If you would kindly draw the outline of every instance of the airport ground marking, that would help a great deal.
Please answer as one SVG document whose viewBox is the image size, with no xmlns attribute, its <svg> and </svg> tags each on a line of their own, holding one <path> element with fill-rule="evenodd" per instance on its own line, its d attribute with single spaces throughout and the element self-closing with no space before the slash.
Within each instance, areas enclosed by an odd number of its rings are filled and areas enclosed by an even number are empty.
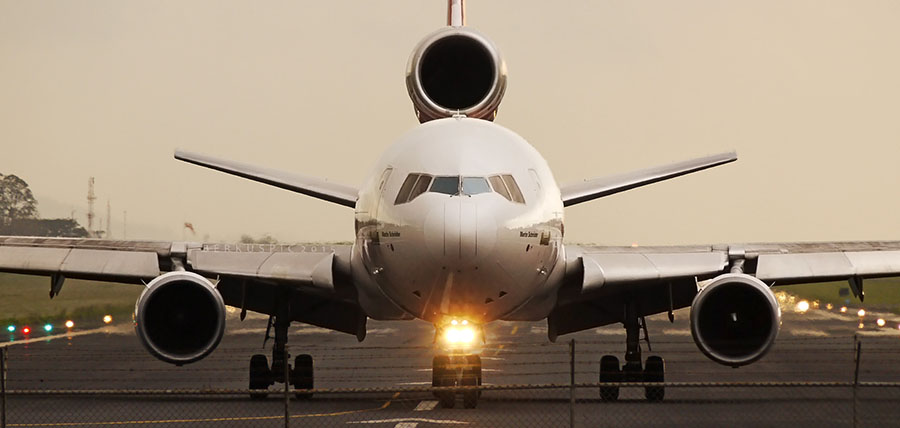
<svg viewBox="0 0 900 428">
<path fill-rule="evenodd" d="M 397 422 L 398 423 L 421 423 L 438 424 L 457 425 L 470 424 L 470 422 L 454 420 L 446 420 L 422 418 L 394 418 L 390 419 L 375 420 L 355 421 L 348 421 L 347 424 L 380 424 Z"/>
<path fill-rule="evenodd" d="M 421 401 L 414 409 L 414 411 L 427 411 L 432 410 L 435 408 L 438 403 L 438 401 L 434 400 L 428 400 L 424 401 Z"/>
</svg>

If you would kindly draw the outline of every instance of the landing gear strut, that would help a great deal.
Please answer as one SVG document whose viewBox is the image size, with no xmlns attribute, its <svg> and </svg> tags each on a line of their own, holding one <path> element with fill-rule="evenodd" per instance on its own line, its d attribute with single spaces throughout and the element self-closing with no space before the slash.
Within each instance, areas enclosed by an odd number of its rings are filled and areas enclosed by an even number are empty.
<svg viewBox="0 0 900 428">
<path fill-rule="evenodd" d="M 482 386 L 482 370 L 481 359 L 479 355 L 466 354 L 462 355 L 455 354 L 453 355 L 438 355 L 433 358 L 432 386 L 437 387 L 470 386 Z M 454 408 L 457 393 L 462 394 L 464 408 L 475 408 L 481 392 L 477 390 L 465 390 L 459 391 L 450 390 L 434 392 L 443 408 Z"/>
<path fill-rule="evenodd" d="M 257 354 L 251 357 L 249 369 L 249 381 L 250 397 L 254 399 L 262 399 L 268 396 L 268 387 L 278 382 L 289 380 L 290 384 L 297 390 L 313 389 L 314 385 L 314 377 L 313 360 L 311 356 L 307 354 L 298 355 L 294 361 L 293 367 L 285 362 L 291 358 L 286 348 L 288 336 L 288 328 L 290 324 L 289 307 L 285 305 L 279 309 L 279 314 L 274 317 L 274 325 L 275 335 L 272 356 L 272 363 L 270 367 L 265 355 Z M 297 399 L 308 399 L 313 395 L 307 392 L 296 392 Z M 289 370 L 286 377 L 284 369 Z"/>
<path fill-rule="evenodd" d="M 638 317 L 634 303 L 627 303 L 625 310 L 625 319 L 623 323 L 626 330 L 626 345 L 625 364 L 620 368 L 618 357 L 606 355 L 601 358 L 600 363 L 599 382 L 604 383 L 635 382 L 647 382 L 660 383 L 664 382 L 665 364 L 663 358 L 656 356 L 649 356 L 646 362 L 642 367 L 640 340 L 640 330 L 643 326 L 646 333 L 643 318 Z M 600 398 L 605 401 L 616 401 L 619 396 L 619 386 L 615 385 L 600 386 Z M 645 386 L 645 398 L 650 401 L 662 401 L 665 395 L 663 386 Z"/>
</svg>

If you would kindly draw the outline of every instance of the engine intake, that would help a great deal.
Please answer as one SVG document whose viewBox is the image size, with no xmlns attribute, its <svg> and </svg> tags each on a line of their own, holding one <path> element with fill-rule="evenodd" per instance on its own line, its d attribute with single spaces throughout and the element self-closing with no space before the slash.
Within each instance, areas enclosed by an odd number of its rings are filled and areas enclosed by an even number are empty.
<svg viewBox="0 0 900 428">
<path fill-rule="evenodd" d="M 225 306 L 222 297 L 209 280 L 195 273 L 183 271 L 164 273 L 151 281 L 136 302 L 134 318 L 136 331 L 142 343 L 150 353 L 161 360 L 178 365 L 186 364 L 202 359 L 216 348 L 224 333 L 225 323 Z"/>
<path fill-rule="evenodd" d="M 736 367 L 749 364 L 764 356 L 776 339 L 781 323 L 781 312 L 774 295 L 767 285 L 755 277 L 744 274 L 725 274 L 717 277 L 700 290 L 693 300 L 691 311 L 691 331 L 695 342 L 701 351 L 712 360 L 725 365 Z"/>
<path fill-rule="evenodd" d="M 468 117 L 493 120 L 506 88 L 506 66 L 498 51 L 491 41 L 479 33 L 466 27 L 447 27 L 429 35 L 415 48 L 409 60 L 406 79 L 408 92 L 416 110 L 420 122 L 462 114 Z"/>
</svg>

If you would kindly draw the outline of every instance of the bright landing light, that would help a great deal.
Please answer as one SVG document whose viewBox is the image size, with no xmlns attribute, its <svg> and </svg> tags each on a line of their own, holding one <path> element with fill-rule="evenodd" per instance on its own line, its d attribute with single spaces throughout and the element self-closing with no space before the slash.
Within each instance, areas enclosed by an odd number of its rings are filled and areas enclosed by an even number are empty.
<svg viewBox="0 0 900 428">
<path fill-rule="evenodd" d="M 804 313 L 809 310 L 810 306 L 809 302 L 805 300 L 802 300 L 797 304 L 796 309 L 799 312 Z"/>
<path fill-rule="evenodd" d="M 110 315 L 105 315 L 103 318 L 103 322 L 106 324 L 110 324 L 112 321 L 112 316 Z"/>
<path fill-rule="evenodd" d="M 444 338 L 447 343 L 458 345 L 467 345 L 473 343 L 475 339 L 475 330 L 471 327 L 457 327 L 455 326 L 446 328 L 444 332 Z"/>
<path fill-rule="evenodd" d="M 876 323 L 878 326 L 879 327 L 884 327 L 886 323 L 886 322 L 884 319 L 880 318 L 878 319 L 877 319 Z"/>
<path fill-rule="evenodd" d="M 66 328 L 70 329 L 74 327 L 74 322 L 71 320 L 67 320 L 65 324 Z"/>
<path fill-rule="evenodd" d="M 858 312 L 858 316 L 860 317 L 864 317 L 866 315 L 866 311 L 864 309 L 860 309 Z"/>
</svg>

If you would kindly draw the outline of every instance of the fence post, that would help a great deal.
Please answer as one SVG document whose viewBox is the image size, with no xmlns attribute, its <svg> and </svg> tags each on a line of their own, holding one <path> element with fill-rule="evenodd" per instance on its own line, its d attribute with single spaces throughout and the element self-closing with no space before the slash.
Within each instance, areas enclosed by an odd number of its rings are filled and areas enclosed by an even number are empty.
<svg viewBox="0 0 900 428">
<path fill-rule="evenodd" d="M 570 410 L 569 414 L 570 418 L 570 428 L 575 427 L 575 396 L 576 392 L 575 385 L 575 340 L 574 338 L 570 340 L 569 352 L 570 351 Z"/>
<path fill-rule="evenodd" d="M 857 334 L 854 335 L 855 351 L 855 366 L 853 388 L 853 427 L 859 427 L 858 412 L 858 400 L 857 393 L 859 382 L 859 376 L 861 353 L 861 343 Z"/>
<path fill-rule="evenodd" d="M 284 371 L 284 405 L 285 419 L 284 424 L 285 428 L 289 428 L 290 426 L 289 396 L 290 378 L 289 361 L 289 354 L 285 346 L 283 361 L 284 359 L 283 373 Z"/>
<path fill-rule="evenodd" d="M 6 359 L 7 355 L 6 347 L 0 347 L 0 404 L 0 428 L 6 428 L 6 382 Z"/>
</svg>

